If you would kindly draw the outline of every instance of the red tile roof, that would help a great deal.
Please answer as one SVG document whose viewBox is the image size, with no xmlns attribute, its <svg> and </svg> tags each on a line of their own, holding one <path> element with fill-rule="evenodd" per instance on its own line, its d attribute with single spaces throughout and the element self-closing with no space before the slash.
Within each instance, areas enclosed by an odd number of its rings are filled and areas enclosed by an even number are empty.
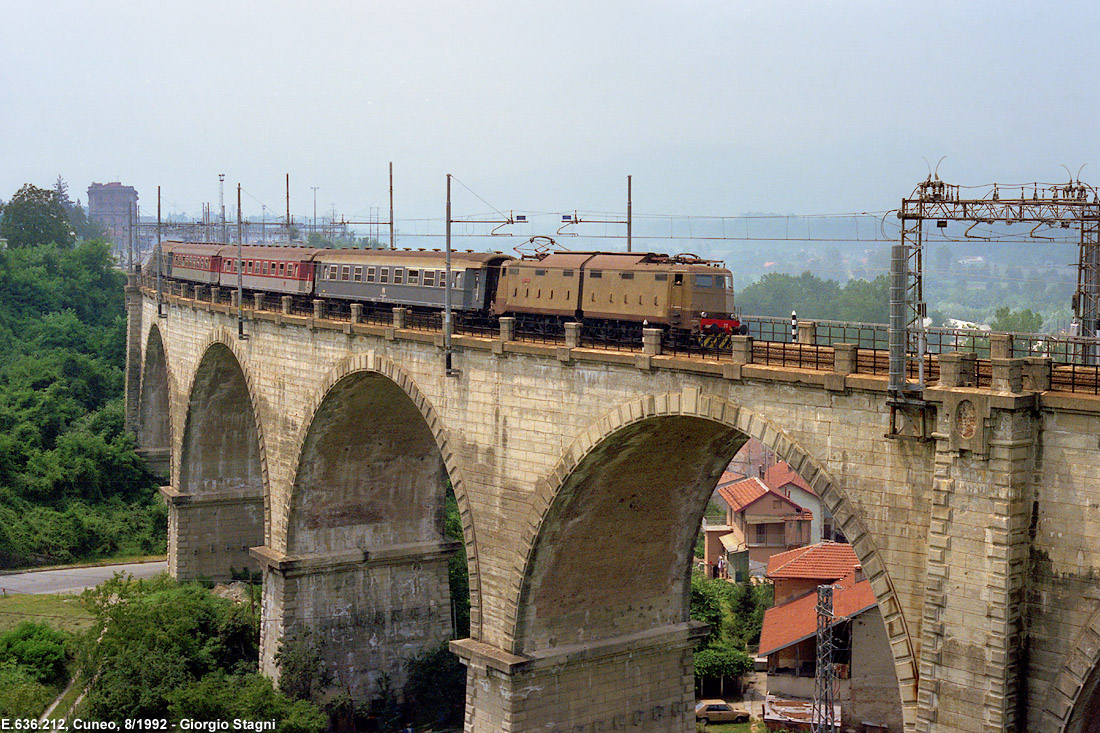
<svg viewBox="0 0 1100 733">
<path fill-rule="evenodd" d="M 778 491 L 784 486 L 788 484 L 793 484 L 807 492 L 816 496 L 816 493 L 808 483 L 785 462 L 781 461 L 766 469 L 763 478 L 764 483 L 771 489 Z"/>
<path fill-rule="evenodd" d="M 774 578 L 809 579 L 827 581 L 837 580 L 846 576 L 859 561 L 850 545 L 846 543 L 825 542 L 820 543 L 773 555 L 768 562 L 765 577 Z"/>
<path fill-rule="evenodd" d="M 717 486 L 719 487 L 739 481 L 743 480 L 746 476 L 744 474 L 737 472 L 727 470 L 724 471 L 719 480 Z"/>
<path fill-rule="evenodd" d="M 816 615 L 817 593 L 810 594 L 765 611 L 760 640 L 760 655 L 767 655 L 816 635 L 817 619 Z M 841 578 L 834 588 L 833 602 L 835 615 L 838 621 L 851 618 L 875 606 L 876 600 L 869 580 L 855 581 L 855 572 L 850 566 L 848 574 Z"/>
<path fill-rule="evenodd" d="M 729 484 L 719 486 L 718 493 L 735 512 L 740 511 L 768 493 L 768 489 L 760 479 L 754 477 L 745 479 Z"/>
</svg>

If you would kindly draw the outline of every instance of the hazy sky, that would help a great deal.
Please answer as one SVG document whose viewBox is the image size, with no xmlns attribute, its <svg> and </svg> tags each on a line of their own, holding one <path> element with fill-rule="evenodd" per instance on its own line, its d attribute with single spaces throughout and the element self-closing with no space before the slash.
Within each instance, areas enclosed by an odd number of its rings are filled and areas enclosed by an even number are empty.
<svg viewBox="0 0 1100 733">
<path fill-rule="evenodd" d="M 633 174 L 634 214 L 835 213 L 892 209 L 927 173 L 923 155 L 952 183 L 1061 181 L 1087 162 L 1082 179 L 1100 183 L 1100 86 L 1097 81 L 1100 4 L 1093 2 L 702 2 L 515 2 L 55 2 L 0 1 L 0 198 L 7 199 L 25 181 L 48 187 L 60 173 L 81 200 L 91 182 L 118 180 L 138 188 L 143 214 L 155 213 L 156 185 L 162 186 L 165 211 L 199 214 L 203 202 L 217 202 L 217 173 L 226 173 L 227 195 L 241 182 L 246 216 L 284 210 L 284 174 L 290 173 L 293 212 L 312 213 L 313 190 L 320 210 L 359 218 L 387 204 L 387 163 L 394 161 L 398 220 L 443 217 L 445 174 L 452 173 L 495 208 L 521 211 L 625 211 L 625 178 Z M 456 185 L 455 216 L 487 212 L 487 206 Z"/>
</svg>

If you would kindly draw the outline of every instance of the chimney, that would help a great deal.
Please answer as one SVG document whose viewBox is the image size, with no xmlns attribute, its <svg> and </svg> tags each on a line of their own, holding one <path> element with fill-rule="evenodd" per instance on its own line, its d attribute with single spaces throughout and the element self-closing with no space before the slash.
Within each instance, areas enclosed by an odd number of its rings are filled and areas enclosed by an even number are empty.
<svg viewBox="0 0 1100 733">
<path fill-rule="evenodd" d="M 854 566 L 854 579 L 856 583 L 861 582 L 866 579 L 861 563 Z"/>
<path fill-rule="evenodd" d="M 762 481 L 764 479 L 766 472 L 766 468 L 764 464 L 761 464 L 758 468 L 759 477 Z"/>
</svg>

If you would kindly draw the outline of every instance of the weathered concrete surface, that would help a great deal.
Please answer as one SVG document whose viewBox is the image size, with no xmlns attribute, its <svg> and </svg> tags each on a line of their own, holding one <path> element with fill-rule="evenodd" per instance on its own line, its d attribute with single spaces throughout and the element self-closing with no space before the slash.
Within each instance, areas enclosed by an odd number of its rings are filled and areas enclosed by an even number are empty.
<svg viewBox="0 0 1100 733">
<path fill-rule="evenodd" d="M 933 442 L 888 440 L 885 377 L 690 360 L 455 337 L 457 378 L 444 375 L 438 334 L 248 311 L 247 342 L 235 339 L 235 310 L 174 297 L 168 318 L 157 321 L 151 297 L 142 299 L 138 360 L 143 363 L 154 326 L 161 334 L 171 395 L 173 487 L 195 486 L 196 452 L 219 457 L 229 446 L 185 437 L 191 414 L 215 409 L 200 373 L 205 363 L 236 361 L 248 398 L 227 386 L 237 410 L 255 421 L 256 449 L 235 438 L 250 461 L 225 462 L 231 478 L 261 477 L 264 512 L 262 561 L 265 569 L 265 661 L 277 639 L 294 624 L 323 614 L 323 606 L 355 608 L 361 624 L 395 638 L 391 661 L 419 643 L 381 620 L 381 603 L 399 626 L 409 608 L 440 609 L 446 602 L 430 582 L 417 597 L 382 600 L 378 584 L 406 587 L 412 567 L 428 568 L 448 553 L 436 523 L 443 496 L 427 488 L 442 465 L 459 501 L 471 574 L 471 640 L 454 645 L 468 665 L 468 730 L 522 730 L 624 725 L 656 730 L 689 730 L 691 626 L 686 616 L 687 552 L 715 472 L 744 439 L 755 436 L 791 463 L 822 497 L 853 544 L 879 600 L 907 730 L 987 730 L 1017 727 L 1059 731 L 1077 703 L 1100 649 L 1097 584 L 1090 575 L 1100 543 L 1087 521 L 1097 478 L 1098 403 L 1049 393 L 1025 393 L 1009 378 L 1001 392 L 946 387 L 930 394 L 937 414 Z M 608 704 L 600 709 L 564 703 L 581 687 Z M 422 513 L 402 511 L 398 497 L 425 504 Z M 963 397 L 978 405 L 958 413 Z M 235 430 L 251 436 L 246 419 Z M 364 638 L 355 630 L 342 643 Z"/>
</svg>

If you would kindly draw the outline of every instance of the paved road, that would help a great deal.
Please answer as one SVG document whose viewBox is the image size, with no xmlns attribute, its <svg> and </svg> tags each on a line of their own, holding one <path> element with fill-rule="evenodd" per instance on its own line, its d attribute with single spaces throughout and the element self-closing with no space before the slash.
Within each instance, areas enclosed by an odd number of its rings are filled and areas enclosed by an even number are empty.
<svg viewBox="0 0 1100 733">
<path fill-rule="evenodd" d="M 163 561 L 48 570 L 32 571 L 0 575 L 0 592 L 7 593 L 34 594 L 76 594 L 89 587 L 93 587 L 109 579 L 117 572 L 128 573 L 137 578 L 149 578 L 166 571 L 167 563 Z"/>
</svg>

